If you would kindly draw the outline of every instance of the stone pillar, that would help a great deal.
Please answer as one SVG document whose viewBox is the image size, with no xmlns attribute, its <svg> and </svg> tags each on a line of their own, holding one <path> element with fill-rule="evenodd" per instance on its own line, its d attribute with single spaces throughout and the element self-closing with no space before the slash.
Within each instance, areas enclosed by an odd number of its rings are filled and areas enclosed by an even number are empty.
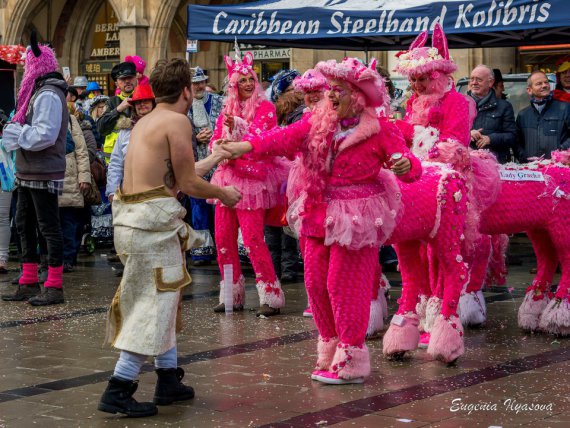
<svg viewBox="0 0 570 428">
<path fill-rule="evenodd" d="M 148 58 L 149 50 L 149 23 L 146 17 L 145 4 L 147 0 L 123 0 L 122 8 L 120 9 L 119 30 L 120 45 L 121 55 L 121 59 L 128 55 L 138 55 L 144 58 Z"/>
</svg>

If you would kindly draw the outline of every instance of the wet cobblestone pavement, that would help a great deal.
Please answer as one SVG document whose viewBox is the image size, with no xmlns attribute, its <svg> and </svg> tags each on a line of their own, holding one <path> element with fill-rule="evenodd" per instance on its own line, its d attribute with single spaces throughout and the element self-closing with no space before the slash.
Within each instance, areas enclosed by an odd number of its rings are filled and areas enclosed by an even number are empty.
<svg viewBox="0 0 570 428">
<path fill-rule="evenodd" d="M 107 308 L 119 282 L 107 260 L 107 250 L 101 248 L 92 256 L 81 256 L 77 270 L 64 276 L 66 304 L 42 308 L 15 302 L 0 302 L 0 427 L 124 427 L 153 426 L 195 427 L 410 427 L 488 427 L 493 426 L 570 427 L 570 340 L 539 334 L 525 334 L 516 327 L 517 310 L 525 289 L 533 278 L 528 269 L 534 266 L 532 251 L 525 239 L 518 238 L 511 248 L 524 262 L 519 266 L 511 266 L 507 286 L 488 290 L 485 294 L 488 304 L 488 321 L 484 327 L 466 331 L 466 353 L 455 366 L 447 367 L 429 358 L 424 350 L 417 350 L 404 362 L 390 362 L 381 357 L 381 337 L 368 341 L 372 356 L 372 375 L 364 385 L 328 386 L 310 380 L 309 376 L 315 360 L 316 332 L 313 320 L 301 317 L 306 300 L 303 282 L 284 286 L 288 305 L 279 316 L 268 319 L 256 319 L 257 298 L 252 272 L 248 269 L 246 311 L 227 316 L 213 313 L 212 308 L 217 302 L 216 285 L 220 278 L 215 266 L 192 269 L 193 284 L 185 290 L 183 309 L 185 326 L 178 339 L 179 364 L 186 370 L 185 381 L 196 389 L 196 398 L 190 401 L 160 408 L 157 416 L 140 420 L 126 419 L 97 411 L 96 407 L 119 354 L 102 346 Z M 141 377 L 136 399 L 151 401 L 156 377 L 149 363 Z M 391 272 L 388 276 L 395 286 L 391 289 L 389 305 L 392 313 L 401 290 L 399 274 Z M 15 288 L 9 283 L 16 273 L 17 263 L 9 264 L 14 271 L 0 277 L 0 293 L 7 293 Z"/>
</svg>

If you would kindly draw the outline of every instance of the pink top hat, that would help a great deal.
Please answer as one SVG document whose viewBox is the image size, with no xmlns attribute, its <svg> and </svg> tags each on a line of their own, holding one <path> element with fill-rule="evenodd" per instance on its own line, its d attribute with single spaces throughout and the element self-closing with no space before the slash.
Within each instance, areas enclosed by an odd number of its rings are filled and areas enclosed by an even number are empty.
<svg viewBox="0 0 570 428">
<path fill-rule="evenodd" d="M 372 59 L 371 63 L 367 66 L 355 58 L 346 58 L 338 64 L 336 60 L 321 61 L 315 66 L 315 70 L 321 73 L 328 79 L 336 79 L 343 80 L 348 82 L 360 90 L 366 98 L 370 107 L 379 107 L 387 105 L 388 101 L 384 81 L 380 75 L 376 72 L 376 59 Z"/>
<path fill-rule="evenodd" d="M 450 56 L 446 36 L 440 24 L 436 24 L 432 37 L 432 47 L 425 47 L 428 36 L 427 30 L 420 33 L 411 45 L 409 51 L 402 51 L 397 54 L 398 62 L 395 71 L 405 76 L 426 74 L 436 71 L 446 74 L 450 74 L 457 70 L 457 67 L 453 60 Z"/>
</svg>

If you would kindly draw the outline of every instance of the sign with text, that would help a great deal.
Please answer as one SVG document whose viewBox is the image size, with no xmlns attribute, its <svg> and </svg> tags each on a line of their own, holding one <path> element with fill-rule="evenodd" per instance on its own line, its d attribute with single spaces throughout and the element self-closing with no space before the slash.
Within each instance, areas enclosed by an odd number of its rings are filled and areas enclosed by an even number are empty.
<svg viewBox="0 0 570 428">
<path fill-rule="evenodd" d="M 512 170 L 500 169 L 500 179 L 504 181 L 516 181 L 520 182 L 525 181 L 530 181 L 543 182 L 545 181 L 543 173 L 539 171 L 527 170 L 522 169 L 520 170 Z"/>
<path fill-rule="evenodd" d="M 120 59 L 120 47 L 118 19 L 108 1 L 105 1 L 100 8 L 94 23 L 90 59 L 97 61 L 111 59 Z"/>
<path fill-rule="evenodd" d="M 249 51 L 253 54 L 253 59 L 256 61 L 261 61 L 269 59 L 287 59 L 291 58 L 291 48 L 286 48 L 282 49 L 261 49 Z"/>
</svg>

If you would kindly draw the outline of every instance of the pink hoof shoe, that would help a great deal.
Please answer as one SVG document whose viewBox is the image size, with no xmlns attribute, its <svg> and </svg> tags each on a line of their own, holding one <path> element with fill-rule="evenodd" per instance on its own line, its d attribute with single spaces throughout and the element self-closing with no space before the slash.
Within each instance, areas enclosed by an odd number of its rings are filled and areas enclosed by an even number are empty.
<svg viewBox="0 0 570 428">
<path fill-rule="evenodd" d="M 339 385 L 348 384 L 359 384 L 364 383 L 364 377 L 362 377 L 351 379 L 345 379 L 341 378 L 335 373 L 328 371 L 320 371 L 318 370 L 311 373 L 311 379 L 327 384 Z"/>
<path fill-rule="evenodd" d="M 307 307 L 303 312 L 303 317 L 313 318 L 313 314 L 312 311 L 310 307 Z"/>
</svg>

